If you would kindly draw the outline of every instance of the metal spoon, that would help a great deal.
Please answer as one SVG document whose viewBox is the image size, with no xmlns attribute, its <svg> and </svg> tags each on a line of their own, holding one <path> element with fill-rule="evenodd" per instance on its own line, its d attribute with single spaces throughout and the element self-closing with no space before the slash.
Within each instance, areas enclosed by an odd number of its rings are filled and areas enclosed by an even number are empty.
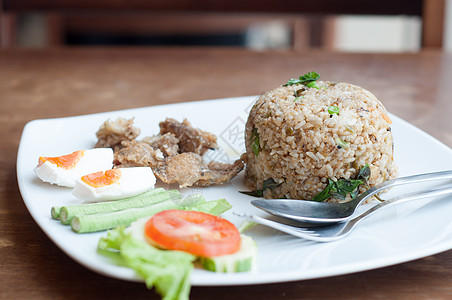
<svg viewBox="0 0 452 300">
<path fill-rule="evenodd" d="M 355 227 L 359 222 L 383 208 L 392 205 L 405 202 L 451 194 L 452 192 L 452 186 L 449 186 L 445 188 L 434 189 L 421 192 L 416 192 L 392 198 L 378 204 L 356 217 L 340 223 L 321 226 L 299 227 L 298 224 L 288 224 L 273 220 L 263 218 L 259 216 L 242 213 L 234 213 L 235 215 L 247 218 L 255 222 L 298 237 L 320 242 L 328 242 L 340 239 L 348 235 Z"/>
<path fill-rule="evenodd" d="M 253 205 L 273 215 L 311 224 L 322 225 L 335 223 L 347 220 L 352 216 L 358 206 L 374 194 L 391 187 L 405 184 L 445 179 L 452 179 L 452 170 L 438 172 L 428 173 L 396 178 L 385 182 L 369 189 L 352 200 L 345 203 L 330 203 L 309 201 L 290 199 L 263 199 L 250 201 Z"/>
</svg>

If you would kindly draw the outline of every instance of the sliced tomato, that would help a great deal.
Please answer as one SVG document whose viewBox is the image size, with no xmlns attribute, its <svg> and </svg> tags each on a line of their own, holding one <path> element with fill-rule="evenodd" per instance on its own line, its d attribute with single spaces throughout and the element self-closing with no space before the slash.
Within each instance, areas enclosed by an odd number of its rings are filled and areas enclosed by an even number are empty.
<svg viewBox="0 0 452 300">
<path fill-rule="evenodd" d="M 239 232 L 235 226 L 230 222 L 220 217 L 205 213 L 195 211 L 173 210 L 167 210 L 158 213 L 148 220 L 145 226 L 145 234 L 154 243 L 162 248 L 170 250 L 178 250 L 205 257 L 224 255 L 234 253 L 239 250 L 241 237 Z"/>
</svg>

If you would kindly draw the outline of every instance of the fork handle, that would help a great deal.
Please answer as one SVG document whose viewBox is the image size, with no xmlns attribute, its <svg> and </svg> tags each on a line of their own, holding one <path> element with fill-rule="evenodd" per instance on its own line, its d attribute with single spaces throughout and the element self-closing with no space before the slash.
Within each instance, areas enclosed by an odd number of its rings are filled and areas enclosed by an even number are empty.
<svg viewBox="0 0 452 300">
<path fill-rule="evenodd" d="M 395 203 L 402 203 L 410 201 L 417 200 L 429 197 L 435 197 L 445 195 L 452 193 L 452 186 L 447 186 L 449 187 L 429 190 L 422 192 L 416 192 L 409 194 L 407 194 L 392 198 L 388 200 L 382 202 L 374 206 L 360 215 L 353 219 L 349 221 L 348 226 L 354 226 L 360 221 L 384 207 L 391 205 Z"/>
<path fill-rule="evenodd" d="M 356 206 L 357 206 L 372 196 L 388 188 L 400 185 L 437 180 L 452 179 L 452 170 L 448 170 L 444 171 L 434 172 L 429 173 L 419 174 L 401 177 L 386 181 L 367 190 L 363 193 L 354 199 L 350 201 L 350 204 L 357 201 Z M 397 198 L 391 199 L 397 201 L 401 199 L 395 200 Z"/>
</svg>

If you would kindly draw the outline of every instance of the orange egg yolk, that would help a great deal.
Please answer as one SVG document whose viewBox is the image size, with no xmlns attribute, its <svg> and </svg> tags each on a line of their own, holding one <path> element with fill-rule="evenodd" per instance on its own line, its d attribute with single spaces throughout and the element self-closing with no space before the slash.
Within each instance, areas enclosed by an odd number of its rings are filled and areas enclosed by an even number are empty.
<svg viewBox="0 0 452 300">
<path fill-rule="evenodd" d="M 39 157 L 39 167 L 47 161 L 56 165 L 60 168 L 65 169 L 69 169 L 74 168 L 84 154 L 84 150 L 79 150 L 70 154 L 56 157 Z"/>
<path fill-rule="evenodd" d="M 82 181 L 91 186 L 96 188 L 105 186 L 110 185 L 115 183 L 120 179 L 121 175 L 121 170 L 117 169 L 111 169 L 104 172 L 102 172 L 102 171 L 89 174 L 82 177 L 81 178 Z"/>
</svg>

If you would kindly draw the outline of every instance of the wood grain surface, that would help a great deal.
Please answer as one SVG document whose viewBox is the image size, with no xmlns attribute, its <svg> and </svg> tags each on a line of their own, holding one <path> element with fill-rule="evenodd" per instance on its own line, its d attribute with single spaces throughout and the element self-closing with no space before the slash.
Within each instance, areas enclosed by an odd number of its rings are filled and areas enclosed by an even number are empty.
<svg viewBox="0 0 452 300">
<path fill-rule="evenodd" d="M 347 54 L 323 52 L 253 52 L 237 49 L 193 48 L 159 48 L 145 49 L 117 48 L 113 49 L 91 48 L 44 50 L 14 50 L 0 51 L 0 205 L 0 299 L 159 299 L 157 295 L 142 284 L 111 279 L 94 273 L 76 263 L 55 246 L 36 224 L 24 206 L 17 186 L 15 164 L 22 129 L 27 122 L 35 119 L 61 117 L 171 103 L 238 96 L 255 95 L 281 84 L 291 77 L 316 69 L 327 80 L 355 83 L 370 90 L 383 102 L 389 111 L 406 120 L 452 147 L 452 83 L 452 56 L 437 51 L 426 51 L 415 54 Z M 192 287 L 191 299 L 452 299 L 452 250 L 438 254 L 410 262 L 380 269 L 330 278 L 265 285 L 221 287 Z"/>
</svg>

